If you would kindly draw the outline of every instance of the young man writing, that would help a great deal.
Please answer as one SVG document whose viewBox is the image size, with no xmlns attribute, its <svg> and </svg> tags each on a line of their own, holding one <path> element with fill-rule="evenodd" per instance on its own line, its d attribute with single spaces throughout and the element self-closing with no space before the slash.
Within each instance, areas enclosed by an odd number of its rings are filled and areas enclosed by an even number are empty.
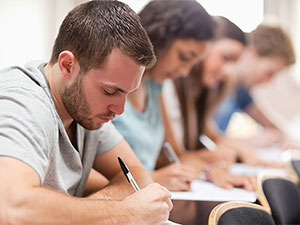
<svg viewBox="0 0 300 225">
<path fill-rule="evenodd" d="M 172 206 L 169 191 L 157 184 L 151 184 L 151 179 L 127 144 L 109 121 L 123 112 L 127 95 L 138 88 L 145 68 L 151 66 L 155 60 L 152 46 L 136 14 L 124 4 L 117 1 L 90 1 L 73 9 L 64 20 L 60 28 L 49 63 L 31 62 L 24 67 L 12 67 L 0 71 L 0 173 L 1 183 L 0 192 L 2 197 L 0 201 L 0 224 L 160 224 L 167 219 Z M 82 197 L 91 168 L 100 172 L 111 182 L 88 199 Z M 118 156 L 122 157 L 130 168 L 140 187 L 146 187 L 132 195 L 134 191 L 122 173 L 117 160 Z"/>
</svg>

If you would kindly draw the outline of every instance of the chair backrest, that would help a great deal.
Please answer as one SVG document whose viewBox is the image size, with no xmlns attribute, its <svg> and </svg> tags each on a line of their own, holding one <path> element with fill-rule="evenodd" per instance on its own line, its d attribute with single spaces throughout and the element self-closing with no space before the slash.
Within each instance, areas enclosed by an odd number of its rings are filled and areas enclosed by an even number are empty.
<svg viewBox="0 0 300 225">
<path fill-rule="evenodd" d="M 293 169 L 298 177 L 299 179 L 300 177 L 300 160 L 299 159 L 297 160 L 292 159 L 291 162 L 290 162 Z"/>
<path fill-rule="evenodd" d="M 258 198 L 262 205 L 270 211 L 276 224 L 300 224 L 300 199 L 299 190 L 296 184 L 289 178 L 278 175 L 270 174 L 265 174 L 263 173 L 258 175 L 257 182 L 257 188 Z"/>
<path fill-rule="evenodd" d="M 288 171 L 290 174 L 291 178 L 295 183 L 299 183 L 300 177 L 300 149 L 288 149 L 290 150 L 286 150 L 281 153 L 282 159 L 282 161 L 286 163 Z"/>
<path fill-rule="evenodd" d="M 236 201 L 232 201 L 230 202 L 222 203 L 216 206 L 210 213 L 209 218 L 208 224 L 211 225 L 254 225 L 252 224 L 259 225 L 275 225 L 274 221 L 272 217 L 265 208 L 259 205 L 252 203 Z"/>
</svg>

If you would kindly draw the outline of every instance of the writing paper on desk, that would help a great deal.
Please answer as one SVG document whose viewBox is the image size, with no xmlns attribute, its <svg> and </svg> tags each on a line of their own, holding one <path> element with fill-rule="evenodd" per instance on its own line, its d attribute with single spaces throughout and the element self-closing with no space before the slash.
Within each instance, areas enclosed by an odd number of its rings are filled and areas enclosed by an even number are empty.
<svg viewBox="0 0 300 225">
<path fill-rule="evenodd" d="M 258 173 L 264 170 L 268 169 L 268 167 L 262 166 L 252 166 L 247 164 L 241 163 L 235 163 L 231 165 L 229 170 L 231 174 L 238 175 L 243 175 L 254 176 L 258 175 Z"/>
<path fill-rule="evenodd" d="M 184 200 L 207 201 L 240 201 L 255 202 L 257 198 L 257 196 L 256 192 L 251 192 L 240 188 L 226 189 L 219 187 L 212 183 L 199 180 L 196 180 L 192 182 L 191 187 L 191 191 L 187 192 L 171 192 L 171 199 L 174 200 Z"/>
<path fill-rule="evenodd" d="M 162 225 L 182 225 L 177 223 L 167 220 L 169 221 L 164 222 Z"/>
<path fill-rule="evenodd" d="M 263 159 L 267 161 L 277 162 L 281 162 L 282 160 L 282 155 L 281 153 L 283 152 L 281 148 L 273 146 L 273 147 L 264 148 L 260 148 L 256 149 L 256 153 L 258 157 Z"/>
<path fill-rule="evenodd" d="M 233 163 L 235 164 L 231 165 L 230 170 L 229 170 L 231 174 L 240 175 L 257 176 L 260 172 L 264 171 L 265 173 L 266 171 L 273 172 L 274 174 L 278 174 L 284 176 L 288 176 L 289 172 L 287 169 L 283 168 L 274 168 L 262 166 L 252 166 L 242 163 Z"/>
</svg>

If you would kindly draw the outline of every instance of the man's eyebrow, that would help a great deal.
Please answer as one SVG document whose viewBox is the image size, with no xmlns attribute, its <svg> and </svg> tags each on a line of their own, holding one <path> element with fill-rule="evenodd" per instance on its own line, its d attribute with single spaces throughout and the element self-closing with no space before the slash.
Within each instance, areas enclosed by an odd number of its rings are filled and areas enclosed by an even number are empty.
<svg viewBox="0 0 300 225">
<path fill-rule="evenodd" d="M 128 92 L 122 89 L 117 87 L 113 87 L 114 89 L 122 93 L 127 94 L 128 94 Z"/>
<path fill-rule="evenodd" d="M 104 84 L 102 85 L 107 88 L 111 88 L 115 90 L 116 91 L 126 94 L 128 94 L 128 92 L 114 85 L 110 85 Z"/>
</svg>

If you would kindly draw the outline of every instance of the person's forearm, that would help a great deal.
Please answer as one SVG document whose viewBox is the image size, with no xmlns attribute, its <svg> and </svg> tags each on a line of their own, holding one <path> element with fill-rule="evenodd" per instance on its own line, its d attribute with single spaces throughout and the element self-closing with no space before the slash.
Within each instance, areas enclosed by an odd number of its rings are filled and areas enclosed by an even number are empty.
<svg viewBox="0 0 300 225">
<path fill-rule="evenodd" d="M 38 225 L 42 224 L 49 225 L 58 225 L 70 224 L 83 225 L 90 224 L 88 225 L 105 224 L 128 224 L 134 222 L 134 216 L 132 210 L 128 209 L 121 201 L 95 200 L 91 200 L 83 198 L 76 198 L 41 187 L 36 187 L 29 190 L 20 190 L 20 194 L 15 195 L 11 198 L 2 196 L 3 201 L 5 204 L 1 206 L 1 213 L 0 224 L 17 224 L 24 225 L 28 224 L 33 225 Z"/>
<path fill-rule="evenodd" d="M 250 151 L 252 150 L 251 146 L 247 145 L 247 142 L 246 144 L 241 140 L 236 139 L 228 138 L 224 136 L 223 137 L 219 137 L 218 140 L 217 144 L 221 146 L 226 146 L 235 150 L 238 152 L 243 151 Z"/>
<path fill-rule="evenodd" d="M 276 129 L 280 130 L 277 125 L 274 124 L 259 108 L 254 104 L 250 104 L 245 110 L 254 120 L 263 126 L 266 127 L 276 128 Z"/>
<path fill-rule="evenodd" d="M 223 136 L 218 138 L 217 145 L 220 146 L 226 147 L 230 148 L 236 152 L 237 156 L 238 157 L 239 157 L 241 153 L 249 151 L 251 152 L 252 149 L 247 146 L 247 143 L 245 146 L 245 143 L 238 140 L 233 139 Z"/>
<path fill-rule="evenodd" d="M 203 171 L 204 169 L 208 164 L 208 163 L 203 160 L 200 155 L 198 151 L 189 151 L 191 152 L 186 151 L 185 153 L 180 155 L 180 157 L 179 157 L 182 163 L 193 166 L 193 167 L 199 171 Z"/>
<path fill-rule="evenodd" d="M 109 183 L 108 179 L 103 176 L 103 175 L 96 171 L 97 170 L 92 169 L 90 172 L 85 188 L 83 196 L 87 196 L 98 191 L 108 184 Z"/>
<path fill-rule="evenodd" d="M 220 139 L 220 145 L 226 146 L 231 148 L 231 149 L 235 150 L 238 159 L 244 163 L 253 165 L 258 162 L 259 159 L 257 158 L 255 149 L 250 146 L 246 143 L 242 141 L 228 138 L 224 138 Z"/>
<path fill-rule="evenodd" d="M 120 172 L 113 178 L 109 184 L 99 191 L 89 196 L 89 198 L 98 199 L 108 199 L 121 200 L 128 196 L 129 195 L 135 192 L 134 188 L 132 186 L 127 180 L 125 176 L 122 172 Z M 140 188 L 142 188 L 149 184 L 149 183 L 153 182 L 149 173 L 143 168 L 138 166 L 138 167 L 131 166 L 130 170 L 133 176 Z"/>
</svg>

